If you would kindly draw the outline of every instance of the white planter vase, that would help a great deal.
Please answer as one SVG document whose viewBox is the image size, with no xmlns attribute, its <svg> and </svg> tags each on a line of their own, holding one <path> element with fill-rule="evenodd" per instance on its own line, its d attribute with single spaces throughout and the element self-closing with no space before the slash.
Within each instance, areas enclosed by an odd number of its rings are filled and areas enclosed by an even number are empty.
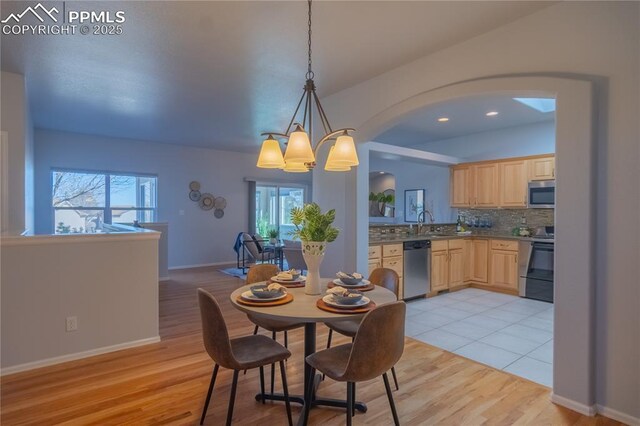
<svg viewBox="0 0 640 426">
<path fill-rule="evenodd" d="M 307 268 L 307 277 L 305 287 L 305 293 L 309 295 L 317 295 L 321 294 L 321 281 L 319 272 L 319 268 L 324 256 L 327 242 L 302 241 L 302 246 L 303 255 Z"/>
</svg>

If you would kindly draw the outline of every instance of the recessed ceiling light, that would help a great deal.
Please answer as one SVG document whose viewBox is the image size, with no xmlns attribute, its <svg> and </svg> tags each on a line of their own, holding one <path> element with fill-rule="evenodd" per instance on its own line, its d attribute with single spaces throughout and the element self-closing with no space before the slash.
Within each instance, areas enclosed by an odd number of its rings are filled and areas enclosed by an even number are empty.
<svg viewBox="0 0 640 426">
<path fill-rule="evenodd" d="M 439 122 L 448 122 L 449 120 L 449 118 L 445 117 L 441 117 L 436 120 Z"/>
<path fill-rule="evenodd" d="M 382 175 L 386 173 L 384 171 L 380 171 L 380 172 L 378 173 Z"/>
<path fill-rule="evenodd" d="M 490 117 L 497 116 L 499 113 L 496 111 L 491 111 L 486 113 L 486 116 Z"/>
</svg>

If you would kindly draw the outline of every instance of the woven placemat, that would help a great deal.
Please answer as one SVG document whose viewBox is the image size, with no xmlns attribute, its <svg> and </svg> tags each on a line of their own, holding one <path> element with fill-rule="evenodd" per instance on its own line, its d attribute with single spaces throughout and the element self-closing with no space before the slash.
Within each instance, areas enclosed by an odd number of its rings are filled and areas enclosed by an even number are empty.
<svg viewBox="0 0 640 426">
<path fill-rule="evenodd" d="M 267 307 L 283 305 L 289 303 L 294 300 L 293 295 L 288 293 L 284 298 L 272 301 L 257 302 L 244 299 L 241 295 L 237 296 L 236 301 L 240 304 L 248 306 L 261 307 Z"/>
</svg>

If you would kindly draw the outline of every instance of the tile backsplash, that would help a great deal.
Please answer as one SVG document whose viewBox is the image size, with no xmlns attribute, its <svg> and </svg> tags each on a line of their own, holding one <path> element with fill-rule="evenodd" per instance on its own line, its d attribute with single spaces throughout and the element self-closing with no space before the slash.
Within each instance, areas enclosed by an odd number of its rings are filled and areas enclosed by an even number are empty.
<svg viewBox="0 0 640 426">
<path fill-rule="evenodd" d="M 520 226 L 522 217 L 526 219 L 527 227 L 534 228 L 541 226 L 554 226 L 554 209 L 459 209 L 458 214 L 465 217 L 464 218 L 468 224 L 473 218 L 477 217 L 480 219 L 489 219 L 492 224 L 492 230 L 496 232 L 502 232 L 509 233 L 514 228 Z"/>
<path fill-rule="evenodd" d="M 464 217 L 465 223 L 470 223 L 476 216 L 479 219 L 488 219 L 492 222 L 491 232 L 499 234 L 501 233 L 510 234 L 513 228 L 520 226 L 523 215 L 526 218 L 527 226 L 534 229 L 540 226 L 550 226 L 554 225 L 554 209 L 459 209 L 457 213 Z M 377 239 L 394 235 L 406 235 L 409 231 L 409 224 L 380 224 L 370 223 L 369 228 L 369 239 Z M 449 224 L 424 224 L 428 227 L 433 226 L 438 232 L 447 233 L 451 233 L 455 231 L 455 224 L 447 223 Z M 416 224 L 412 227 L 415 231 Z"/>
</svg>

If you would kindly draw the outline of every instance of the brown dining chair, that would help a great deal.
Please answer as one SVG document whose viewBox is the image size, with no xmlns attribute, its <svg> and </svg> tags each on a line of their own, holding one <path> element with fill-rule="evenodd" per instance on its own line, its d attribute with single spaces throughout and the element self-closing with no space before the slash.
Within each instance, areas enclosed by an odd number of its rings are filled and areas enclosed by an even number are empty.
<svg viewBox="0 0 640 426">
<path fill-rule="evenodd" d="M 398 298 L 399 286 L 399 276 L 394 270 L 387 268 L 376 268 L 370 274 L 369 281 L 374 284 L 385 288 L 393 292 Z M 357 318 L 351 319 L 327 323 L 324 324 L 329 328 L 327 344 L 327 349 L 331 347 L 331 343 L 333 331 L 348 337 L 354 338 L 360 325 L 360 319 Z M 391 367 L 391 371 L 396 389 L 399 390 L 399 386 L 395 369 L 395 367 Z"/>
<path fill-rule="evenodd" d="M 406 306 L 404 302 L 399 301 L 377 307 L 364 316 L 352 343 L 345 344 L 317 352 L 307 357 L 306 362 L 312 369 L 311 378 L 315 375 L 316 370 L 334 380 L 347 383 L 347 425 L 351 426 L 352 419 L 355 409 L 355 383 L 369 380 L 382 375 L 395 425 L 399 425 L 399 421 L 387 375 L 387 371 L 397 363 L 403 353 Z M 305 424 L 307 424 L 309 409 L 305 413 Z M 311 387 L 307 392 L 313 392 Z"/>
<path fill-rule="evenodd" d="M 272 339 L 275 340 L 278 332 L 284 332 L 284 346 L 288 349 L 288 331 L 298 328 L 303 327 L 305 323 L 297 323 L 268 319 L 250 314 L 247 314 L 248 319 L 255 325 L 253 334 L 256 335 L 260 327 L 268 331 L 272 331 Z M 278 266 L 273 264 L 258 264 L 249 268 L 246 280 L 246 284 L 252 284 L 258 282 L 263 282 L 278 274 L 279 270 Z M 275 369 L 272 364 L 271 373 L 271 394 L 274 390 Z"/>
<path fill-rule="evenodd" d="M 202 325 L 203 340 L 206 351 L 215 363 L 200 422 L 201 426 L 205 419 L 218 371 L 220 366 L 234 371 L 227 415 L 226 426 L 230 425 L 232 421 L 239 371 L 248 369 L 259 368 L 260 377 L 261 394 L 263 405 L 265 401 L 264 378 L 264 365 L 279 363 L 283 386 L 283 390 L 288 420 L 288 424 L 292 426 L 292 417 L 284 363 L 292 354 L 287 349 L 273 340 L 261 335 L 254 335 L 230 339 L 225 321 L 218 303 L 212 295 L 199 287 L 198 296 Z"/>
</svg>

